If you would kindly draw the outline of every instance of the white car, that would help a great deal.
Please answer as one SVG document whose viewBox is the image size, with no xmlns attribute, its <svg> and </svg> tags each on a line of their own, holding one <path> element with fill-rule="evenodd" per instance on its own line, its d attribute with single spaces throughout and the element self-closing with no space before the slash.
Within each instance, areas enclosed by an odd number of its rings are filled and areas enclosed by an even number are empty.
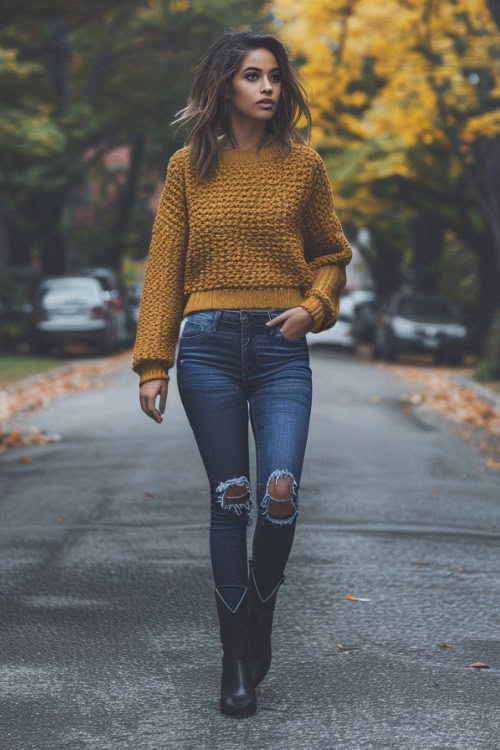
<svg viewBox="0 0 500 750">
<path fill-rule="evenodd" d="M 355 305 L 360 301 L 352 294 L 341 295 L 339 306 L 339 316 L 337 321 L 333 327 L 324 331 L 317 333 L 307 332 L 306 337 L 309 346 L 318 344 L 325 345 L 333 345 L 342 347 L 350 352 L 355 352 L 356 344 L 353 334 L 353 313 Z"/>
</svg>

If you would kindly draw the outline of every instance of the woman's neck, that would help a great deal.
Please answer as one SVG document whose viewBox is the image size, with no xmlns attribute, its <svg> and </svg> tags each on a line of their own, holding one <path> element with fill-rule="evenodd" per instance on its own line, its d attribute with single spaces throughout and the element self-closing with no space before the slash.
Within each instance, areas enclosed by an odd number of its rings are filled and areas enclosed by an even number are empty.
<svg viewBox="0 0 500 750">
<path fill-rule="evenodd" d="M 231 150 L 246 151 L 255 150 L 262 146 L 266 140 L 266 133 L 256 141 L 245 142 L 238 144 L 233 136 L 230 132 L 226 132 L 223 136 L 220 137 L 219 141 L 222 147 Z"/>
</svg>

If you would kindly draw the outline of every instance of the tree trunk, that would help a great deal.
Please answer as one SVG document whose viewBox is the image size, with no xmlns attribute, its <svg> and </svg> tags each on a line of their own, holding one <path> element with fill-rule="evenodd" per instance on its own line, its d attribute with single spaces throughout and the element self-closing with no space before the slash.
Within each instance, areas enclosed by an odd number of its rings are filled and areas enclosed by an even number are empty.
<svg viewBox="0 0 500 750">
<path fill-rule="evenodd" d="M 371 247 L 366 247 L 360 244 L 359 247 L 360 252 L 367 265 L 372 278 L 377 296 L 384 298 L 396 291 L 399 287 L 403 279 L 400 268 L 401 262 L 401 252 L 399 248 L 388 242 L 385 233 L 372 225 L 369 229 Z"/>
<path fill-rule="evenodd" d="M 11 259 L 11 254 L 10 241 L 7 217 L 7 213 L 2 201 L 0 199 L 0 268 L 4 268 L 8 267 Z"/>
<path fill-rule="evenodd" d="M 497 267 L 497 259 L 494 247 L 492 242 L 486 242 L 477 255 L 478 262 L 477 264 L 478 272 L 479 294 L 481 302 L 478 311 L 478 340 L 477 344 L 478 350 L 481 354 L 485 354 L 488 336 L 495 311 L 500 306 L 498 281 L 499 271 Z"/>
<path fill-rule="evenodd" d="M 434 293 L 439 291 L 440 281 L 440 270 L 439 266 L 443 251 L 444 232 L 445 228 L 441 219 L 437 216 L 423 213 L 412 222 L 413 238 L 413 252 L 410 266 L 412 275 L 412 285 L 415 292 L 429 292 Z"/>
<path fill-rule="evenodd" d="M 119 270 L 125 247 L 125 238 L 128 231 L 133 210 L 135 204 L 140 172 L 144 156 L 144 136 L 141 134 L 134 137 L 131 142 L 130 162 L 126 182 L 119 196 L 115 220 L 110 232 L 111 241 L 109 246 L 108 255 L 110 265 Z"/>
<path fill-rule="evenodd" d="M 40 227 L 40 234 L 37 242 L 40 254 L 40 267 L 43 275 L 57 275 L 67 273 L 67 251 L 65 239 L 62 230 L 62 214 L 66 198 L 61 195 L 53 194 L 50 201 L 37 201 L 35 205 Z"/>
</svg>

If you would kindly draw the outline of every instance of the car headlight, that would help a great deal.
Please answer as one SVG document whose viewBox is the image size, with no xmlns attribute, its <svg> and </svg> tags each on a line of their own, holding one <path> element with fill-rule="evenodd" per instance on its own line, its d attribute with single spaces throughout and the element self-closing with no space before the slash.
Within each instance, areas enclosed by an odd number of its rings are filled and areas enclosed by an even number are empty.
<svg viewBox="0 0 500 750">
<path fill-rule="evenodd" d="M 391 322 L 392 328 L 395 334 L 399 336 L 410 336 L 414 335 L 414 324 L 403 317 L 395 316 Z"/>
</svg>

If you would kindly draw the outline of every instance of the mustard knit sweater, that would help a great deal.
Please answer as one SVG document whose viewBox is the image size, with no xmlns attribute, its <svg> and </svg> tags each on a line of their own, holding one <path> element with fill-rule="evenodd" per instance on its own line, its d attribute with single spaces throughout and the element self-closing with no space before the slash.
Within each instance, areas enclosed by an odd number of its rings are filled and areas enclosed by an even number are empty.
<svg viewBox="0 0 500 750">
<path fill-rule="evenodd" d="M 170 159 L 153 228 L 140 305 L 132 368 L 140 377 L 140 384 L 153 379 L 169 379 L 168 371 L 174 364 L 181 321 L 190 311 L 211 309 L 251 309 L 301 306 L 310 312 L 314 321 L 311 331 L 316 333 L 332 327 L 337 320 L 340 295 L 346 283 L 346 266 L 352 258 L 352 251 L 335 211 L 330 183 L 321 156 L 305 143 L 294 143 L 290 153 L 286 155 L 277 143 L 260 149 L 232 150 L 221 147 L 215 176 L 206 182 L 198 181 L 190 165 L 190 145 L 177 150 Z"/>
</svg>

